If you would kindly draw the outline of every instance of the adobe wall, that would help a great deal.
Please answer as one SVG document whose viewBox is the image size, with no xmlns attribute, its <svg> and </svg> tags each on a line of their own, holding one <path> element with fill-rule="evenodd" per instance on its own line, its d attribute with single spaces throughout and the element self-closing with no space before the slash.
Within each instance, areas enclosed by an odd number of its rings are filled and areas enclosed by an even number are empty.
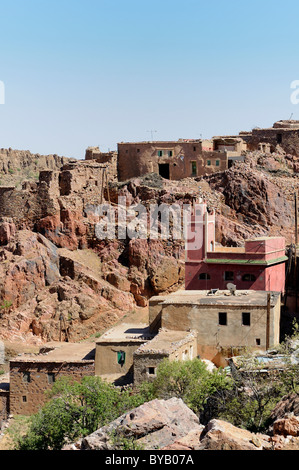
<svg viewBox="0 0 299 470">
<path fill-rule="evenodd" d="M 221 151 L 212 151 L 204 150 L 203 144 L 199 141 L 184 142 L 179 141 L 175 142 L 162 142 L 122 143 L 118 144 L 118 164 L 117 168 L 119 181 L 125 181 L 131 178 L 142 176 L 148 173 L 160 173 L 160 165 L 169 165 L 169 179 L 174 180 L 178 180 L 183 178 L 200 176 L 227 169 L 228 162 L 226 153 Z M 158 153 L 163 152 L 162 157 Z M 217 160 L 220 166 L 216 165 Z"/>
<path fill-rule="evenodd" d="M 161 305 L 162 313 L 162 328 L 173 330 L 181 330 L 188 331 L 189 329 L 198 331 L 197 344 L 197 352 L 202 358 L 209 359 L 219 366 L 222 360 L 218 352 L 222 349 L 237 348 L 257 348 L 266 349 L 266 344 L 267 306 L 261 306 L 247 305 L 241 306 L 213 305 L 209 306 L 205 305 L 175 304 L 169 304 Z M 275 307 L 271 306 L 270 319 L 270 333 L 269 337 L 270 347 L 279 344 L 280 301 Z M 242 312 L 251 313 L 251 326 L 246 326 L 242 325 Z M 219 325 L 218 320 L 218 316 L 219 312 L 227 312 L 227 325 Z"/>
<path fill-rule="evenodd" d="M 260 150 L 260 144 L 263 143 L 268 145 L 268 151 L 270 146 L 271 151 L 275 151 L 276 146 L 278 145 L 286 152 L 294 155 L 299 156 L 299 129 L 273 128 L 267 129 L 252 129 L 252 135 L 248 143 L 249 150 Z"/>
<path fill-rule="evenodd" d="M 1 390 L 0 388 L 0 431 L 2 422 L 8 418 L 9 414 L 9 390 Z"/>
<path fill-rule="evenodd" d="M 102 198 L 107 200 L 107 181 L 109 181 L 108 166 L 94 161 L 91 162 L 79 161 L 74 163 L 69 163 L 63 167 L 61 171 L 53 170 L 40 171 L 39 183 L 25 182 L 20 190 L 13 187 L 0 187 L 0 212 L 2 217 L 8 217 L 13 219 L 18 228 L 34 228 L 34 224 L 47 217 L 57 215 L 66 210 L 83 212 L 85 204 L 99 204 Z M 108 175 L 108 180 L 103 176 Z"/>
<path fill-rule="evenodd" d="M 95 369 L 95 375 L 99 376 L 106 375 L 112 375 L 125 376 L 130 373 L 134 374 L 133 373 L 133 355 L 135 351 L 142 343 L 141 341 L 135 341 L 121 342 L 118 341 L 106 343 L 106 342 L 96 344 Z M 123 366 L 119 365 L 117 359 L 117 351 L 124 351 L 126 355 L 125 362 Z"/>
<path fill-rule="evenodd" d="M 156 370 L 160 364 L 164 359 L 168 359 L 170 361 L 181 361 L 194 359 L 197 355 L 197 344 L 196 335 L 190 335 L 190 337 L 186 337 L 176 344 L 176 340 L 173 336 L 173 342 L 170 346 L 169 344 L 161 345 L 161 350 L 157 352 L 155 345 L 155 340 L 153 340 L 147 343 L 143 351 L 142 347 L 134 353 L 134 385 L 138 385 L 145 381 L 153 381 L 156 376 Z M 150 368 L 155 370 L 155 373 L 149 373 Z M 171 336 L 171 331 L 167 333 Z"/>
<path fill-rule="evenodd" d="M 75 381 L 79 381 L 85 376 L 94 376 L 94 361 L 62 362 L 52 362 L 10 361 L 10 413 L 16 415 L 30 415 L 35 413 L 46 403 L 47 399 L 45 392 L 53 387 L 48 380 L 48 373 L 55 373 L 55 380 L 62 377 L 69 377 Z M 30 373 L 30 383 L 24 382 L 23 374 L 28 372 Z"/>
<path fill-rule="evenodd" d="M 146 381 L 150 382 L 154 380 L 157 374 L 149 374 L 149 368 L 152 368 L 156 370 L 160 363 L 165 359 L 169 359 L 169 354 L 165 353 L 156 353 L 158 352 L 150 354 L 148 353 L 134 355 L 134 385 L 139 385 Z"/>
</svg>

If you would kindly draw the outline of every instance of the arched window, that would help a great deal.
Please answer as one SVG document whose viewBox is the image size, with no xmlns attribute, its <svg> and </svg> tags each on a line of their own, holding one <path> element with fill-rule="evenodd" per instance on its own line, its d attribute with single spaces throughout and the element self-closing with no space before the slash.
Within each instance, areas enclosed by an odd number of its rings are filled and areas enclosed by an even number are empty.
<svg viewBox="0 0 299 470">
<path fill-rule="evenodd" d="M 249 282 L 247 281 L 251 281 L 251 282 L 256 280 L 256 279 L 255 275 L 248 273 L 249 274 L 244 274 L 242 278 L 242 281 Z"/>
<path fill-rule="evenodd" d="M 207 273 L 201 273 L 200 275 L 199 273 L 199 277 L 198 275 L 199 280 L 209 280 L 211 279 L 209 274 Z"/>
</svg>

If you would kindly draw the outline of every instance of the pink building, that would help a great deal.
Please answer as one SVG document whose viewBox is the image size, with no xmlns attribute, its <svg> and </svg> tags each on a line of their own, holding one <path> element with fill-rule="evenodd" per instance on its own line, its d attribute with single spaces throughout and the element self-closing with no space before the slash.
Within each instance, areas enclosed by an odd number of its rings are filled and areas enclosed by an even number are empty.
<svg viewBox="0 0 299 470">
<path fill-rule="evenodd" d="M 186 243 L 185 282 L 185 290 L 206 290 L 215 289 L 226 290 L 229 283 L 235 285 L 238 290 L 251 290 L 274 291 L 284 293 L 285 287 L 285 262 L 287 258 L 285 254 L 285 239 L 281 237 L 267 237 L 245 240 L 244 247 L 228 247 L 216 246 L 215 239 L 215 214 L 208 212 L 206 203 L 195 205 L 192 217 L 187 229 L 188 239 Z"/>
</svg>

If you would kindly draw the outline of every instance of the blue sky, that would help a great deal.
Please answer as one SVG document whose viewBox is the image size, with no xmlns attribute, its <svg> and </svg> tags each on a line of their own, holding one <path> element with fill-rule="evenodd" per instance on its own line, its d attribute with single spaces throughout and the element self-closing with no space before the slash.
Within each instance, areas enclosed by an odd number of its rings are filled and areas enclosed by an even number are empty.
<svg viewBox="0 0 299 470">
<path fill-rule="evenodd" d="M 30 150 L 35 153 L 46 154 L 53 153 L 82 159 L 88 146 L 99 145 L 102 151 L 117 149 L 117 141 L 150 140 L 150 130 L 156 130 L 155 139 L 162 140 L 185 138 L 208 138 L 214 135 L 233 134 L 258 126 L 269 127 L 278 119 L 299 118 L 299 106 L 290 103 L 291 81 L 299 79 L 299 3 L 294 0 L 209 1 L 181 0 L 0 0 L 0 79 L 5 85 L 5 104 L 0 105 L 0 147 Z"/>
</svg>

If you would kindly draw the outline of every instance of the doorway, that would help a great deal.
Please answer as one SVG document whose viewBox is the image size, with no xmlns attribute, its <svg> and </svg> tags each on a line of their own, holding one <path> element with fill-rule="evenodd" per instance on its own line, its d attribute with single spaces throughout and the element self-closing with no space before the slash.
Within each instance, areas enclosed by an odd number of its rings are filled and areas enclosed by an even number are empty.
<svg viewBox="0 0 299 470">
<path fill-rule="evenodd" d="M 169 164 L 159 164 L 159 175 L 164 178 L 166 179 L 170 179 L 170 175 Z"/>
</svg>

